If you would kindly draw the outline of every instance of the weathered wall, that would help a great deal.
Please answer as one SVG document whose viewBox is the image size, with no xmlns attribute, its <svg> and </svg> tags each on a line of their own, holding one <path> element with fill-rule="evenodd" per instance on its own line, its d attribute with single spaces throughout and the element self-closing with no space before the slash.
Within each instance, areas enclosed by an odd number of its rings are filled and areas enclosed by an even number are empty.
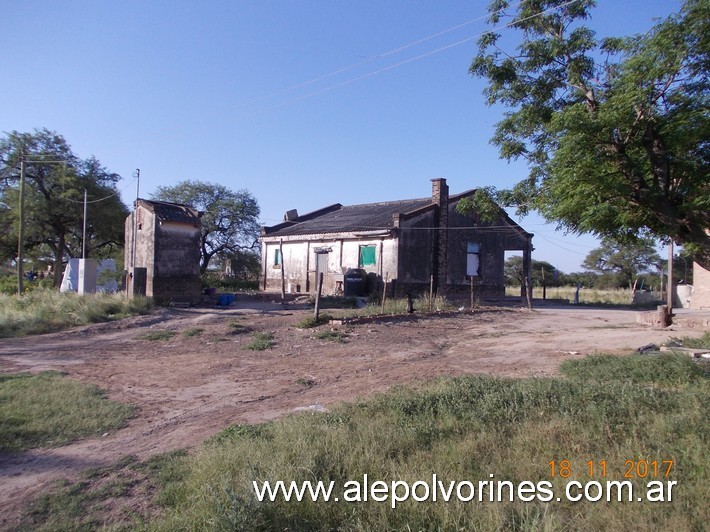
<svg viewBox="0 0 710 532">
<path fill-rule="evenodd" d="M 401 227 L 398 232 L 399 242 L 398 287 L 398 292 L 403 293 L 410 291 L 416 293 L 428 292 L 430 285 L 431 276 L 434 272 L 434 257 L 436 242 L 435 215 L 432 209 L 413 218 L 401 221 Z"/>
<path fill-rule="evenodd" d="M 324 235 L 313 235 L 313 240 L 307 241 L 285 238 L 283 244 L 283 272 L 287 292 L 305 292 L 314 293 L 317 289 L 317 265 L 318 255 L 315 250 L 330 249 L 325 255 L 326 267 L 324 274 L 323 294 L 331 294 L 342 289 L 343 275 L 349 268 L 359 268 L 359 258 L 360 246 L 375 246 L 376 264 L 361 267 L 367 272 L 372 284 L 388 276 L 390 280 L 396 277 L 397 251 L 397 242 L 390 238 L 335 238 Z M 262 249 L 262 271 L 263 277 L 262 288 L 268 290 L 281 290 L 281 266 L 275 264 L 276 253 L 279 248 L 279 242 L 264 239 Z"/>
<path fill-rule="evenodd" d="M 695 309 L 706 309 L 710 308 L 710 270 L 705 268 L 696 262 L 693 263 L 693 290 L 690 302 L 690 308 Z"/>
<path fill-rule="evenodd" d="M 128 216 L 125 223 L 126 234 L 125 257 L 125 264 L 130 276 L 133 264 L 132 260 L 134 232 L 136 241 L 135 252 L 135 267 L 143 267 L 147 269 L 146 296 L 154 298 L 158 304 L 168 304 L 172 302 L 198 303 L 201 298 L 201 288 L 199 275 L 200 245 L 199 229 L 189 224 L 165 222 L 161 224 L 150 210 L 140 207 Z M 137 223 L 134 228 L 134 214 L 137 215 Z"/>
<path fill-rule="evenodd" d="M 169 222 L 160 222 L 156 228 L 154 263 L 152 279 L 153 287 L 153 295 L 157 301 L 162 303 L 175 302 L 186 302 L 192 304 L 199 302 L 201 293 L 201 288 L 199 272 L 200 252 L 200 232 L 198 228 L 188 224 Z"/>
<path fill-rule="evenodd" d="M 125 263 L 125 267 L 129 275 L 129 284 L 132 271 L 132 267 L 147 268 L 146 296 L 153 297 L 153 285 L 152 281 L 154 269 L 155 245 L 155 220 L 153 214 L 139 206 L 137 210 L 130 214 L 127 218 L 125 224 L 125 230 L 126 240 L 124 252 Z M 135 263 L 133 263 L 133 242 L 134 232 L 136 241 L 135 252 Z M 134 227 L 134 215 L 137 215 L 137 222 Z"/>
<path fill-rule="evenodd" d="M 462 215 L 456 212 L 456 204 L 450 204 L 449 209 L 449 228 L 447 252 L 447 281 L 450 292 L 470 292 L 470 278 L 467 274 L 467 252 L 469 243 L 476 243 L 480 245 L 479 256 L 479 276 L 474 278 L 478 293 L 486 295 L 505 295 L 504 278 L 505 250 L 524 250 L 527 244 L 526 238 L 504 220 L 493 223 L 474 223 L 473 217 Z"/>
</svg>

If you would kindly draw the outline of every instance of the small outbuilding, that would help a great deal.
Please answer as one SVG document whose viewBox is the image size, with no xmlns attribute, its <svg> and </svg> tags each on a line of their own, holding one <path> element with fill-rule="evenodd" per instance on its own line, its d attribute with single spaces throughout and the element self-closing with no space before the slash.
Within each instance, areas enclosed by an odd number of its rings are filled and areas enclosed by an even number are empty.
<svg viewBox="0 0 710 532">
<path fill-rule="evenodd" d="M 506 251 L 522 251 L 525 269 L 529 279 L 533 235 L 520 227 L 501 209 L 497 221 L 483 221 L 476 213 L 464 215 L 456 209 L 460 201 L 475 194 L 475 189 L 451 196 L 445 179 L 432 179 L 432 195 L 428 198 L 403 200 L 347 206 L 338 203 L 301 216 L 296 210 L 288 211 L 281 224 L 262 228 L 262 289 L 279 290 L 283 283 L 287 292 L 315 292 L 320 274 L 324 277 L 324 293 L 343 293 L 346 280 L 357 270 L 364 274 L 368 288 L 372 290 L 386 282 L 399 294 L 428 291 L 433 283 L 434 290 L 441 295 L 470 291 L 470 284 L 475 284 L 477 292 L 484 295 L 504 295 L 504 264 Z"/>
<path fill-rule="evenodd" d="M 153 298 L 159 304 L 197 304 L 201 298 L 201 287 L 199 271 L 200 255 L 200 233 L 202 213 L 186 205 L 141 199 L 134 203 L 134 211 L 127 218 L 125 224 L 126 241 L 125 248 L 125 267 L 127 271 L 126 285 L 129 296 L 142 294 Z"/>
</svg>

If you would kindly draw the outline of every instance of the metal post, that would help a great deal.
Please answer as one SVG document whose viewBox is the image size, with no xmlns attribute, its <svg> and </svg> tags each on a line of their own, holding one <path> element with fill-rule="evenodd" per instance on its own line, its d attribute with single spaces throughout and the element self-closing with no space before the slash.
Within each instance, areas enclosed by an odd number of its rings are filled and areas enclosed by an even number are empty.
<svg viewBox="0 0 710 532">
<path fill-rule="evenodd" d="M 18 246 L 17 261 L 18 283 L 18 295 L 22 295 L 24 287 L 23 286 L 24 239 L 24 200 L 25 178 L 25 156 L 22 154 L 20 164 L 19 205 L 19 229 Z"/>
<path fill-rule="evenodd" d="M 317 325 L 320 318 L 320 302 L 323 284 L 324 278 L 324 274 L 320 272 L 317 282 L 317 291 L 315 303 L 314 314 L 314 318 Z"/>
</svg>

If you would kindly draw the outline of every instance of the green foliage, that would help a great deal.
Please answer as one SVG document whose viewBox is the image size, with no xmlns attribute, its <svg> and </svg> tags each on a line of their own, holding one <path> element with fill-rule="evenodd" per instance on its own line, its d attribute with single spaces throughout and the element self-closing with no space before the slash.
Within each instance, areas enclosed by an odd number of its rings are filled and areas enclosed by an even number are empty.
<svg viewBox="0 0 710 532">
<path fill-rule="evenodd" d="M 27 257 L 38 259 L 51 256 L 54 264 L 56 286 L 60 280 L 64 258 L 81 256 L 83 232 L 83 203 L 85 190 L 89 202 L 104 199 L 99 206 L 90 205 L 88 209 L 86 244 L 87 257 L 106 258 L 120 252 L 124 238 L 124 221 L 128 213 L 126 206 L 122 203 L 116 189 L 120 176 L 110 172 L 95 158 L 81 159 L 74 154 L 65 139 L 57 133 L 44 129 L 29 133 L 12 132 L 0 141 L 0 260 L 16 259 L 19 225 L 19 189 L 21 156 L 25 157 L 25 241 L 24 250 Z"/>
<path fill-rule="evenodd" d="M 707 380 L 710 376 L 710 368 L 700 365 L 684 354 L 636 355 L 629 357 L 622 357 L 611 355 L 597 354 L 588 356 L 581 360 L 572 360 L 564 361 L 560 366 L 560 370 L 563 375 L 575 379 L 602 382 L 616 381 L 640 384 L 651 383 L 670 388 L 698 383 Z M 634 357 L 642 359 L 636 361 Z"/>
<path fill-rule="evenodd" d="M 0 275 L 0 293 L 3 294 L 12 295 L 17 294 L 18 288 L 17 274 L 11 275 Z M 53 280 L 47 277 L 43 279 L 27 280 L 26 278 L 23 283 L 23 291 L 26 293 L 39 289 L 51 289 L 53 285 Z"/>
<path fill-rule="evenodd" d="M 630 243 L 621 243 L 609 238 L 603 238 L 600 247 L 593 250 L 587 255 L 582 265 L 583 268 L 602 274 L 614 274 L 616 279 L 615 286 L 632 286 L 639 273 L 647 272 L 651 270 L 657 270 L 663 262 L 655 249 L 655 241 L 646 237 Z"/>
<path fill-rule="evenodd" d="M 85 436 L 95 436 L 107 431 L 121 428 L 133 412 L 133 407 L 108 400 L 98 388 L 73 381 L 55 372 L 45 372 L 36 375 L 20 374 L 0 374 L 0 450 L 14 452 L 37 447 L 62 445 Z"/>
<path fill-rule="evenodd" d="M 61 481 L 55 489 L 38 497 L 27 507 L 18 530 L 39 530 L 43 531 L 66 530 L 142 530 L 145 524 L 141 508 L 136 509 L 136 499 L 148 496 L 161 486 L 161 493 L 155 502 L 160 505 L 165 501 L 170 501 L 171 486 L 183 479 L 184 475 L 185 451 L 178 450 L 157 456 L 141 463 L 134 457 L 128 456 L 109 466 L 87 469 L 75 482 Z"/>
<path fill-rule="evenodd" d="M 708 518 L 703 494 L 710 476 L 704 451 L 710 432 L 706 405 L 710 388 L 707 374 L 687 358 L 636 356 L 622 357 L 597 356 L 564 364 L 565 379 L 506 379 L 483 376 L 443 379 L 421 386 L 399 388 L 365 401 L 339 405 L 323 415 L 311 412 L 252 427 L 239 425 L 229 429 L 185 460 L 183 482 L 170 485 L 171 501 L 152 528 L 159 530 L 194 529 L 291 530 L 566 530 L 573 522 L 575 530 L 622 529 L 630 523 L 640 529 L 702 529 Z M 343 503 L 343 483 L 350 480 L 380 480 L 431 481 L 432 472 L 443 481 L 504 479 L 512 482 L 550 480 L 556 493 L 563 494 L 567 480 L 589 481 L 588 460 L 607 462 L 607 480 L 623 480 L 627 460 L 675 460 L 669 479 L 682 483 L 682 489 L 673 492 L 673 504 L 607 504 L 576 502 L 477 502 L 403 502 L 393 512 L 388 503 L 375 502 Z M 253 492 L 252 481 L 335 481 L 334 493 L 342 502 L 283 501 L 258 502 Z M 571 460 L 573 474 L 569 479 L 551 476 L 549 461 Z M 631 479 L 635 493 L 643 493 L 648 478 Z"/>
<path fill-rule="evenodd" d="M 319 314 L 318 320 L 313 316 L 309 316 L 300 321 L 296 326 L 297 327 L 303 329 L 314 328 L 327 323 L 334 318 L 329 314 Z"/>
<path fill-rule="evenodd" d="M 558 271 L 556 267 L 545 261 L 533 260 L 531 265 L 533 286 L 561 286 L 567 283 L 567 276 L 562 272 Z M 523 261 L 522 256 L 515 255 L 508 258 L 504 264 L 504 277 L 506 286 L 521 286 L 523 279 Z"/>
<path fill-rule="evenodd" d="M 345 343 L 346 334 L 340 331 L 330 330 L 323 330 L 325 331 L 320 331 L 314 336 L 318 339 L 332 341 L 336 343 Z"/>
<path fill-rule="evenodd" d="M 205 329 L 197 327 L 192 327 L 182 332 L 183 337 L 196 337 L 201 336 Z"/>
<path fill-rule="evenodd" d="M 225 276 L 215 272 L 206 272 L 201 275 L 201 284 L 204 289 L 210 287 L 215 288 L 219 291 L 235 292 L 242 291 L 257 291 L 259 288 L 259 284 L 258 280 L 246 280 L 242 278 L 233 276 Z"/>
<path fill-rule="evenodd" d="M 261 351 L 269 349 L 275 344 L 272 333 L 268 332 L 264 332 L 260 333 L 255 333 L 253 336 L 252 342 L 244 348 L 255 351 Z"/>
<path fill-rule="evenodd" d="M 65 329 L 75 326 L 120 319 L 133 315 L 149 313 L 152 307 L 151 299 L 137 297 L 128 300 L 124 294 L 112 294 L 100 293 L 79 295 L 75 293 L 61 293 L 55 290 L 34 289 L 21 296 L 0 294 L 0 337 L 15 337 L 46 333 Z"/>
<path fill-rule="evenodd" d="M 232 334 L 242 334 L 247 333 L 252 331 L 251 327 L 240 323 L 236 321 L 231 321 L 228 325 Z"/>
<path fill-rule="evenodd" d="M 481 187 L 475 191 L 471 197 L 462 198 L 458 203 L 456 207 L 457 211 L 461 214 L 473 216 L 476 223 L 491 224 L 496 224 L 506 217 L 504 212 L 494 199 L 496 192 L 493 187 Z"/>
<path fill-rule="evenodd" d="M 201 257 L 200 272 L 205 273 L 213 257 L 220 256 L 225 258 L 229 256 L 247 258 L 242 255 L 246 253 L 253 253 L 258 241 L 260 229 L 258 219 L 260 211 L 256 200 L 246 189 L 235 192 L 220 184 L 190 180 L 185 180 L 173 186 L 158 187 L 152 198 L 158 200 L 186 204 L 204 212 L 201 222 Z"/>
<path fill-rule="evenodd" d="M 172 330 L 158 330 L 152 331 L 146 333 L 139 336 L 140 339 L 144 339 L 150 341 L 166 341 L 172 339 L 177 333 Z"/>
<path fill-rule="evenodd" d="M 504 205 L 517 205 L 520 214 L 535 209 L 567 230 L 578 233 L 589 232 L 623 241 L 648 233 L 663 239 L 671 239 L 706 258 L 710 255 L 710 186 L 708 162 L 710 158 L 710 117 L 706 111 L 710 104 L 707 72 L 710 28 L 710 4 L 705 0 L 687 0 L 679 12 L 662 21 L 644 35 L 598 41 L 592 31 L 580 24 L 589 17 L 594 0 L 573 2 L 525 0 L 514 5 L 508 0 L 492 2 L 490 23 L 496 25 L 509 18 L 513 28 L 522 32 L 522 40 L 505 41 L 508 35 L 490 32 L 479 40 L 479 52 L 471 64 L 471 74 L 489 80 L 484 94 L 490 104 L 504 104 L 509 110 L 498 125 L 492 140 L 499 148 L 501 156 L 508 159 L 524 158 L 529 164 L 530 174 L 511 190 L 493 194 Z"/>
<path fill-rule="evenodd" d="M 672 339 L 675 343 L 688 348 L 706 349 L 710 349 L 710 332 L 706 332 L 702 337 L 696 338 L 690 337 L 674 338 Z"/>
</svg>

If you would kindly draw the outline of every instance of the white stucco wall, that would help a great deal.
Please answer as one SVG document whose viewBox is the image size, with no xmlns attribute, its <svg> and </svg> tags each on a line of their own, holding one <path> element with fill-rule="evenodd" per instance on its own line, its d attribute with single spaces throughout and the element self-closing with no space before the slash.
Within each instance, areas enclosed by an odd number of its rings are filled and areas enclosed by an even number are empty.
<svg viewBox="0 0 710 532">
<path fill-rule="evenodd" d="M 392 238 L 357 238 L 345 235 L 343 239 L 315 235 L 309 240 L 297 240 L 293 237 L 283 240 L 283 260 L 284 276 L 288 291 L 289 282 L 294 292 L 298 284 L 302 292 L 314 291 L 316 267 L 316 249 L 330 249 L 327 255 L 326 292 L 333 292 L 336 281 L 342 281 L 342 276 L 349 268 L 359 268 L 360 246 L 375 246 L 375 264 L 363 267 L 366 271 L 391 280 L 396 279 L 397 265 L 397 240 Z M 281 285 L 281 268 L 274 264 L 277 251 L 280 245 L 278 240 L 262 239 L 262 271 L 265 281 L 261 286 L 273 289 Z"/>
</svg>

